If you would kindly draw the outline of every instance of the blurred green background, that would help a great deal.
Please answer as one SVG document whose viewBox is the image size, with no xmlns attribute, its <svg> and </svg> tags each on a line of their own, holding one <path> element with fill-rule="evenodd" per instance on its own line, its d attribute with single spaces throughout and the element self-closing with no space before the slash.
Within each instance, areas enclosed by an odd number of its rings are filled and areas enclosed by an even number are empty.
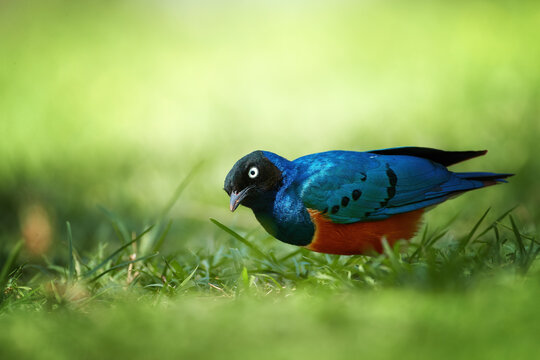
<svg viewBox="0 0 540 360">
<path fill-rule="evenodd" d="M 489 149 L 488 156 L 460 165 L 454 169 L 518 173 L 508 185 L 470 193 L 429 212 L 427 220 L 438 224 L 459 213 L 457 224 L 468 224 L 490 206 L 501 212 L 519 204 L 518 214 L 524 223 L 533 224 L 540 219 L 536 205 L 540 200 L 540 162 L 536 159 L 540 130 L 540 7 L 536 1 L 473 1 L 443 2 L 413 1 L 269 1 L 160 1 L 4 1 L 0 3 L 0 230 L 3 245 L 11 243 L 34 226 L 48 228 L 53 250 L 65 240 L 63 222 L 71 220 L 77 247 L 91 247 L 111 231 L 98 204 L 131 222 L 129 231 L 151 224 L 186 175 L 203 162 L 172 211 L 174 240 L 168 245 L 180 250 L 205 247 L 217 230 L 207 219 L 212 216 L 233 225 L 255 228 L 259 227 L 247 209 L 229 214 L 227 196 L 222 190 L 224 176 L 237 159 L 255 149 L 270 150 L 291 159 L 309 153 L 334 149 L 363 150 L 409 145 L 455 150 Z"/>
<path fill-rule="evenodd" d="M 533 243 L 540 217 L 540 162 L 537 158 L 540 136 L 540 4 L 536 1 L 302 1 L 74 1 L 0 0 L 0 266 L 3 270 L 0 315 L 5 331 L 0 331 L 0 358 L 34 359 L 147 357 L 227 358 L 350 358 L 351 353 L 372 358 L 488 359 L 531 358 L 537 353 L 539 266 L 534 263 L 528 276 L 524 276 L 537 254 Z M 267 257 L 292 252 L 295 248 L 267 238 L 247 208 L 230 214 L 222 180 L 237 159 L 255 149 L 269 150 L 291 159 L 310 153 L 335 149 L 360 151 L 399 146 L 422 146 L 453 150 L 490 150 L 487 156 L 454 167 L 458 171 L 516 172 L 508 184 L 469 193 L 429 211 L 426 222 L 432 230 L 456 217 L 445 240 L 448 249 L 470 230 L 488 207 L 493 208 L 483 226 L 511 207 L 518 226 L 497 235 L 497 263 L 480 243 L 457 261 L 444 262 L 445 250 L 437 258 L 401 259 L 393 275 L 392 258 L 334 257 L 301 253 L 289 258 L 279 270 L 259 270 Z M 109 220 L 120 219 L 127 232 L 140 232 L 161 218 L 177 188 L 192 173 L 191 180 L 158 228 L 160 234 L 168 218 L 173 222 L 160 256 L 136 264 L 135 282 L 126 266 L 107 272 L 131 257 L 131 248 L 102 263 L 100 281 L 87 280 L 100 262 L 120 246 Z M 209 222 L 210 216 L 245 235 L 264 252 L 261 257 Z M 22 238 L 26 247 L 17 262 L 27 266 L 8 274 L 8 255 Z M 71 221 L 75 256 L 69 257 L 65 221 Z M 523 262 L 523 238 L 530 242 L 531 263 Z M 140 243 L 138 257 L 153 252 L 142 247 L 152 232 Z M 165 275 L 163 254 L 173 266 Z M 72 258 L 80 268 L 67 268 Z"/>
</svg>

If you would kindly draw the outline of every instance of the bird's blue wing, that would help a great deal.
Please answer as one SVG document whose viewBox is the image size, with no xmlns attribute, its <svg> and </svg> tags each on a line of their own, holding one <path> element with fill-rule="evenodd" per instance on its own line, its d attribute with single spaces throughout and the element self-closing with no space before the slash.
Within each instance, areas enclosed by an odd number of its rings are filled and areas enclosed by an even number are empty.
<svg viewBox="0 0 540 360">
<path fill-rule="evenodd" d="M 483 186 L 483 182 L 464 179 L 447 170 L 444 166 L 423 158 L 399 155 L 381 155 L 370 153 L 334 151 L 310 155 L 293 161 L 298 169 L 295 190 L 307 208 L 319 210 L 335 223 L 349 223 L 384 219 L 396 214 L 407 212 L 437 204 L 458 193 Z"/>
</svg>

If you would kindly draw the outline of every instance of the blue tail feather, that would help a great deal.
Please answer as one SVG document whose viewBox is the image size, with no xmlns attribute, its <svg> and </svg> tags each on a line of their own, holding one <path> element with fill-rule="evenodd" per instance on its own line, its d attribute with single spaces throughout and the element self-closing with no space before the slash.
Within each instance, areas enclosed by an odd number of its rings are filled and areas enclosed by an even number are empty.
<svg viewBox="0 0 540 360">
<path fill-rule="evenodd" d="M 504 179 L 514 175 L 515 174 L 503 174 L 483 172 L 464 172 L 462 173 L 453 173 L 454 177 L 447 182 L 441 185 L 437 190 L 424 193 L 424 197 L 412 202 L 393 207 L 388 207 L 380 210 L 378 213 L 383 216 L 396 214 L 411 211 L 441 203 L 450 198 L 471 190 L 477 189 L 503 182 L 508 182 Z M 377 214 L 377 211 L 372 214 Z"/>
</svg>

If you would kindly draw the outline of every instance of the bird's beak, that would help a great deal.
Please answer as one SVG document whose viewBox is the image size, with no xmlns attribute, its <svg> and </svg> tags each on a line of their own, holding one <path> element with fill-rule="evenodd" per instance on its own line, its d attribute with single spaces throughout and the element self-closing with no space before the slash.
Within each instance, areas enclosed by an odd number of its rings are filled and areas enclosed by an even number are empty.
<svg viewBox="0 0 540 360">
<path fill-rule="evenodd" d="M 233 191 L 231 192 L 230 199 L 230 209 L 233 213 L 234 212 L 241 202 L 247 195 L 247 194 L 251 187 L 247 187 L 239 192 Z"/>
</svg>

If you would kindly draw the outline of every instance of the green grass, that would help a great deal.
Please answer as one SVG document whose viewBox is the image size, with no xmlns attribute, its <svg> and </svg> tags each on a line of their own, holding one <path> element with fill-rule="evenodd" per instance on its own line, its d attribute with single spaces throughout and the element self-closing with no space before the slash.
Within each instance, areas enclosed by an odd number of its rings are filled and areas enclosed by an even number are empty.
<svg viewBox="0 0 540 360">
<path fill-rule="evenodd" d="M 5 330 L 1 334 L 3 354 L 23 359 L 66 359 L 76 357 L 84 359 L 125 357 L 137 359 L 152 358 L 250 358 L 271 359 L 280 358 L 349 359 L 351 355 L 379 359 L 403 358 L 482 359 L 527 359 L 535 356 L 538 348 L 537 341 L 539 314 L 537 307 L 538 288 L 512 287 L 512 296 L 501 296 L 501 292 L 508 291 L 508 287 L 489 284 L 466 297 L 454 294 L 426 294 L 419 296 L 416 292 L 388 290 L 378 292 L 331 295 L 323 293 L 313 296 L 301 292 L 289 297 L 266 296 L 260 299 L 247 298 L 185 297 L 173 302 L 151 306 L 129 299 L 117 300 L 114 308 L 99 306 L 93 308 L 91 312 L 58 312 L 51 314 L 22 314 L 17 317 L 3 317 L 2 322 Z"/>
<path fill-rule="evenodd" d="M 181 295 L 217 295 L 234 298 L 245 292 L 256 295 L 289 293 L 297 289 L 316 290 L 320 287 L 327 290 L 343 291 L 353 289 L 408 288 L 430 291 L 466 291 L 474 285 L 487 279 L 510 276 L 524 279 L 535 263 L 540 247 L 536 235 L 522 233 L 510 211 L 501 214 L 492 224 L 483 224 L 487 211 L 471 230 L 457 239 L 449 236 L 447 227 L 431 230 L 426 226 L 412 243 L 399 243 L 392 249 L 387 246 L 384 254 L 368 256 L 340 256 L 319 254 L 300 248 L 266 250 L 259 243 L 265 243 L 259 234 L 243 234 L 213 219 L 209 219 L 225 234 L 225 241 L 216 249 L 200 249 L 196 252 L 160 254 L 161 247 L 166 240 L 169 226 L 151 226 L 129 240 L 118 231 L 117 248 L 113 249 L 103 243 L 87 254 L 78 253 L 68 224 L 68 257 L 62 265 L 47 261 L 46 265 L 23 264 L 15 266 L 20 246 L 14 248 L 1 273 L 5 290 L 2 299 L 1 308 L 4 313 L 28 307 L 37 311 L 44 308 L 77 307 L 79 303 L 91 303 L 96 299 L 113 301 L 119 292 L 132 290 L 139 295 L 153 299 Z M 125 227 L 118 219 L 112 226 Z"/>
<path fill-rule="evenodd" d="M 79 254 L 68 226 L 68 258 L 63 266 L 51 263 L 45 266 L 24 264 L 2 272 L 7 281 L 0 304 L 2 354 L 8 357 L 53 359 L 127 356 L 131 358 L 165 357 L 208 358 L 287 358 L 291 356 L 348 358 L 351 353 L 378 358 L 455 358 L 505 359 L 510 355 L 526 358 L 534 352 L 540 314 L 535 299 L 540 293 L 540 269 L 537 259 L 540 246 L 535 236 L 520 231 L 510 211 L 501 214 L 493 223 L 484 223 L 486 212 L 469 232 L 457 238 L 450 237 L 446 228 L 431 230 L 426 226 L 411 245 L 400 244 L 378 256 L 341 256 L 316 254 L 303 249 L 282 252 L 265 250 L 258 235 L 238 231 L 212 219 L 226 240 L 218 249 L 178 254 L 162 254 L 155 252 L 167 237 L 168 226 L 151 226 L 129 241 L 119 230 L 116 250 L 102 244 L 89 254 Z M 13 266 L 18 249 L 14 249 L 8 265 Z M 117 218 L 112 225 L 123 229 L 123 223 Z"/>
<path fill-rule="evenodd" d="M 534 358 L 540 313 L 536 304 L 540 290 L 539 243 L 540 163 L 536 158 L 540 128 L 540 6 L 534 1 L 399 2 L 395 1 L 240 2 L 154 1 L 98 1 L 88 2 L 23 0 L 0 2 L 0 343 L 0 358 L 273 358 L 449 358 Z M 256 148 L 273 151 L 288 158 L 330 149 L 363 150 L 407 145 L 426 146 L 454 150 L 489 150 L 488 155 L 453 167 L 454 171 L 485 171 L 517 173 L 508 183 L 465 194 L 427 213 L 421 230 L 409 245 L 402 243 L 382 255 L 345 257 L 318 254 L 278 242 L 267 235 L 246 208 L 229 213 L 227 196 L 222 190 L 224 176 L 237 159 Z"/>
</svg>

